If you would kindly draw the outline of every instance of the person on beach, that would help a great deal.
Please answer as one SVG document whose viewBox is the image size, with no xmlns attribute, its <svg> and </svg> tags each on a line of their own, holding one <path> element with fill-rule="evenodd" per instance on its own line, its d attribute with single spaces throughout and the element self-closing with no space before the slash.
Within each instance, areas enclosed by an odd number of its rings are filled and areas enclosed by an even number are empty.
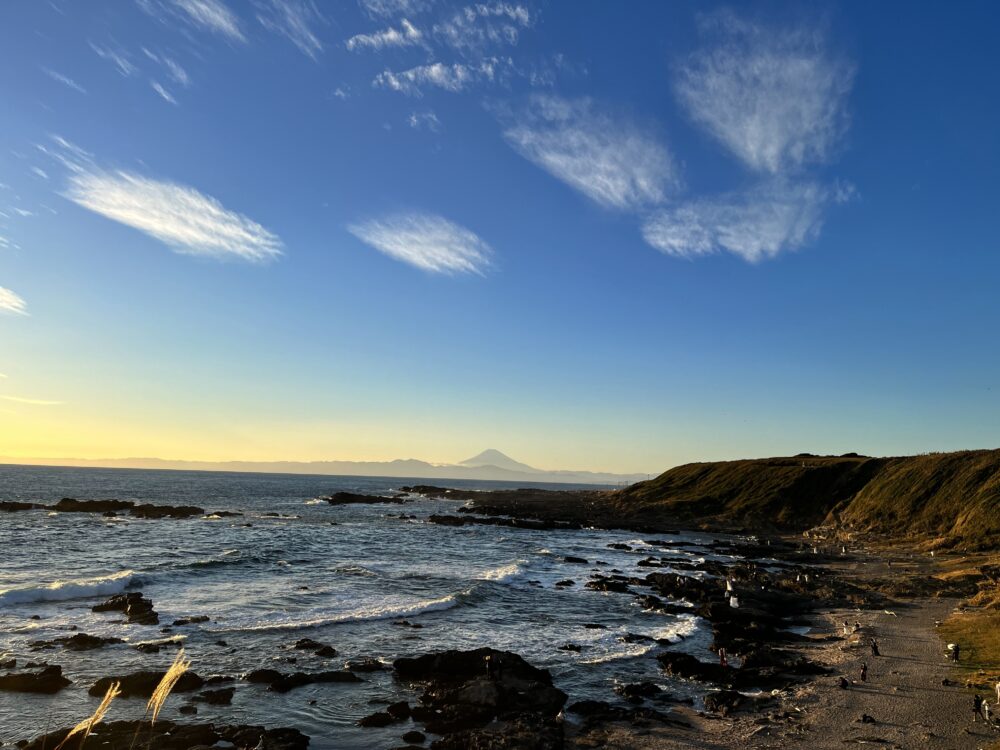
<svg viewBox="0 0 1000 750">
<path fill-rule="evenodd" d="M 844 636 L 850 635 L 850 624 L 846 619 L 843 623 L 843 632 Z M 1000 683 L 998 683 L 998 688 L 1000 688 Z M 998 694 L 1000 694 L 1000 689 L 998 689 Z"/>
<path fill-rule="evenodd" d="M 867 682 L 868 666 L 866 662 L 862 664 L 860 675 L 860 682 Z"/>
<path fill-rule="evenodd" d="M 720 648 L 718 651 L 719 658 L 721 667 L 726 668 L 728 667 L 728 662 L 727 653 L 725 648 Z"/>
<path fill-rule="evenodd" d="M 880 653 L 878 643 L 874 637 L 870 639 L 870 643 L 871 653 L 873 657 L 879 657 Z"/>
<path fill-rule="evenodd" d="M 990 705 L 988 701 L 984 699 L 982 705 L 983 709 L 984 719 L 987 725 L 992 725 L 991 717 L 990 712 Z"/>
<path fill-rule="evenodd" d="M 956 642 L 952 651 L 952 660 L 957 663 L 960 659 L 960 645 Z"/>
<path fill-rule="evenodd" d="M 997 697 L 997 706 L 1000 707 L 1000 680 L 998 680 L 995 688 Z"/>
<path fill-rule="evenodd" d="M 840 676 L 838 682 L 839 687 L 844 690 L 848 689 L 850 685 L 849 680 L 843 676 Z"/>
<path fill-rule="evenodd" d="M 983 713 L 983 699 L 979 694 L 975 694 L 973 700 L 973 723 L 977 721 L 977 716 L 982 719 L 986 723 L 988 723 Z"/>
</svg>

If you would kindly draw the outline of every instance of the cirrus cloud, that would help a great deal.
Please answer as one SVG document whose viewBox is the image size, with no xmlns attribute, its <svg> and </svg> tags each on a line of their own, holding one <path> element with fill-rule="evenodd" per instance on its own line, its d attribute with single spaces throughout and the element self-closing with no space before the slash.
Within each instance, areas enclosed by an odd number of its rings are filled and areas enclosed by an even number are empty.
<svg viewBox="0 0 1000 750">
<path fill-rule="evenodd" d="M 470 273 L 482 275 L 491 264 L 492 250 L 489 245 L 470 230 L 437 215 L 416 213 L 406 213 L 347 226 L 349 232 L 373 248 L 393 258 L 426 271 L 445 274 Z"/>
<path fill-rule="evenodd" d="M 0 311 L 4 311 L 16 314 L 27 315 L 27 305 L 24 299 L 8 288 L 0 287 Z"/>
<path fill-rule="evenodd" d="M 774 181 L 744 192 L 691 201 L 656 213 L 645 222 L 642 229 L 644 240 L 667 255 L 689 258 L 722 252 L 730 252 L 752 263 L 774 257 L 783 251 L 797 249 L 817 236 L 822 226 L 824 206 L 832 200 L 840 200 L 839 196 L 814 183 L 789 184 L 782 181 Z"/>
<path fill-rule="evenodd" d="M 156 180 L 125 171 L 110 172 L 83 170 L 70 175 L 66 197 L 85 208 L 150 235 L 182 254 L 229 257 L 256 262 L 271 260 L 283 254 L 281 239 L 258 223 L 239 213 L 227 209 L 217 200 L 190 187 L 167 181 Z"/>
<path fill-rule="evenodd" d="M 681 183 L 671 155 L 655 138 L 628 121 L 599 111 L 589 99 L 569 100 L 554 96 L 535 95 L 526 110 L 506 117 L 510 120 L 503 133 L 505 140 L 522 156 L 604 207 L 635 210 L 643 206 L 662 202 Z"/>
<path fill-rule="evenodd" d="M 676 67 L 674 85 L 676 95 L 691 117 L 751 169 L 772 174 L 793 170 L 806 164 L 826 161 L 847 128 L 846 98 L 853 83 L 854 65 L 827 49 L 822 31 L 806 28 L 771 29 L 740 18 L 730 11 L 704 17 L 701 28 L 714 42 L 695 52 Z"/>
</svg>

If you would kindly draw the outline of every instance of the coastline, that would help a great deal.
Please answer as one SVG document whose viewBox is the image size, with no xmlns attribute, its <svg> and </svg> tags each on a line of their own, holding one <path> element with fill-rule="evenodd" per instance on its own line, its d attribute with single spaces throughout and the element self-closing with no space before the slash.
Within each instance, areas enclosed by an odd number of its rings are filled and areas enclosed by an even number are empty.
<svg viewBox="0 0 1000 750">
<path fill-rule="evenodd" d="M 942 563 L 962 559 L 957 555 L 932 556 L 911 548 L 855 540 L 845 553 L 839 543 L 788 534 L 728 535 L 751 530 L 714 529 L 715 541 L 696 545 L 713 553 L 713 559 L 681 563 L 675 555 L 680 542 L 658 541 L 651 534 L 683 533 L 683 527 L 664 522 L 630 524 L 600 492 L 523 490 L 504 492 L 408 487 L 389 497 L 337 492 L 324 505 L 395 504 L 403 513 L 385 515 L 406 523 L 408 498 L 440 496 L 467 504 L 420 519 L 431 524 L 505 526 L 524 529 L 576 530 L 599 527 L 649 533 L 641 546 L 607 545 L 626 549 L 639 566 L 630 576 L 611 569 L 591 568 L 583 587 L 636 602 L 646 611 L 671 613 L 683 604 L 704 619 L 712 633 L 712 653 L 724 646 L 734 659 L 732 667 L 719 669 L 711 652 L 694 658 L 664 642 L 651 655 L 669 677 L 699 685 L 713 700 L 691 704 L 646 683 L 621 686 L 618 700 L 567 702 L 558 685 L 512 652 L 489 651 L 521 677 L 492 697 L 491 714 L 467 697 L 487 689 L 479 672 L 484 654 L 456 651 L 449 658 L 466 670 L 458 683 L 431 670 L 419 677 L 427 688 L 401 718 L 377 710 L 360 726 L 399 726 L 411 720 L 433 736 L 426 746 L 443 748 L 479 746 L 512 750 L 574 748 L 784 747 L 801 741 L 822 749 L 850 743 L 951 748 L 984 747 L 995 731 L 971 725 L 971 695 L 960 684 L 941 684 L 952 672 L 934 624 L 950 614 L 969 590 L 968 582 L 949 582 L 936 577 Z M 105 515 L 124 512 L 158 524 L 196 523 L 202 508 L 156 506 L 156 512 L 121 501 L 63 501 L 61 511 Z M 354 680 L 349 668 L 339 672 L 270 675 L 271 686 Z M 836 683 L 842 675 L 855 682 L 869 637 L 879 639 L 884 656 L 869 661 L 869 682 L 840 689 Z M 513 697 L 525 691 L 544 699 L 542 713 Z M 862 622 L 862 631 L 844 639 L 840 624 L 845 620 Z M 399 659 L 391 668 L 395 680 L 408 680 Z M 740 600 L 739 607 L 727 602 L 727 579 Z M 47 512 L 48 506 L 7 508 L 12 512 Z M 255 679 L 239 675 L 225 678 L 229 684 Z M 445 657 L 441 652 L 418 657 L 434 661 Z M 699 572 L 678 576 L 676 569 Z"/>
</svg>

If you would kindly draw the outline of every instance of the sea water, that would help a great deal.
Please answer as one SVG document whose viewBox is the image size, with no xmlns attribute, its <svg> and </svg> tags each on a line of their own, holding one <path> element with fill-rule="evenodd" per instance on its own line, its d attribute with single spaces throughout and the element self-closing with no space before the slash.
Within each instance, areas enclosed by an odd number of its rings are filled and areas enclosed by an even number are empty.
<svg viewBox="0 0 1000 750">
<path fill-rule="evenodd" d="M 393 478 L 0 466 L 0 500 L 54 503 L 63 497 L 131 500 L 235 512 L 242 516 L 151 520 L 38 510 L 0 514 L 0 655 L 61 665 L 73 684 L 52 697 L 0 692 L 0 742 L 12 742 L 79 722 L 99 701 L 86 691 L 100 677 L 166 668 L 177 652 L 172 646 L 150 655 L 131 646 L 180 638 L 197 674 L 237 676 L 264 666 L 287 672 L 338 669 L 349 659 L 373 657 L 384 661 L 443 649 L 489 647 L 514 651 L 534 665 L 551 670 L 556 685 L 576 699 L 615 700 L 615 685 L 651 679 L 678 695 L 693 692 L 689 686 L 671 683 L 657 668 L 655 643 L 624 639 L 629 633 L 679 641 L 679 649 L 707 657 L 708 629 L 694 614 L 645 613 L 630 594 L 597 592 L 583 587 L 593 573 L 645 576 L 649 570 L 635 564 L 651 553 L 696 561 L 718 558 L 698 545 L 710 539 L 691 535 L 665 537 L 686 545 L 652 549 L 637 532 L 606 530 L 534 530 L 478 525 L 450 527 L 424 521 L 432 513 L 453 513 L 462 502 L 417 498 L 411 503 L 331 506 L 320 499 L 337 491 L 379 494 L 424 481 Z M 420 691 L 397 682 L 388 671 L 361 674 L 362 683 L 308 685 L 283 694 L 268 692 L 266 686 L 237 681 L 232 706 L 198 705 L 198 715 L 179 720 L 295 727 L 312 737 L 311 747 L 321 750 L 394 747 L 410 724 L 363 730 L 355 722 L 391 701 L 417 699 Z M 90 607 L 113 594 L 135 590 L 152 599 L 161 625 L 123 624 L 119 613 L 93 613 Z M 85 652 L 30 650 L 30 643 L 71 635 L 76 632 L 121 638 L 127 643 Z M 340 655 L 327 659 L 291 647 L 305 636 L 335 647 Z M 145 701 L 119 699 L 107 720 L 139 718 Z M 447 480 L 447 486 L 475 489 L 504 489 L 503 483 Z M 170 697 L 162 716 L 176 720 L 189 694 Z M 205 615 L 210 621 L 161 631 L 176 619 Z M 566 556 L 585 557 L 587 565 L 566 562 Z M 570 642 L 581 647 L 579 652 L 558 649 Z M 631 552 L 608 548 L 628 543 Z M 575 586 L 554 587 L 569 578 Z M 398 625 L 404 619 L 421 628 Z"/>
</svg>

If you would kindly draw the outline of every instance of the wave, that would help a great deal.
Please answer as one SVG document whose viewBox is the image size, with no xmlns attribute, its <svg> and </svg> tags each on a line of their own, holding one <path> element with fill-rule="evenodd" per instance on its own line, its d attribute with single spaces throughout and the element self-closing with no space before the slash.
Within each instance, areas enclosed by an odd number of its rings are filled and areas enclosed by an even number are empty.
<svg viewBox="0 0 1000 750">
<path fill-rule="evenodd" d="M 520 577 L 526 572 L 519 561 L 504 566 L 484 571 L 475 577 L 479 580 L 492 581 L 498 583 L 505 583 Z"/>
<path fill-rule="evenodd" d="M 0 608 L 26 603 L 70 600 L 74 599 L 107 596 L 124 592 L 131 585 L 139 581 L 133 570 L 125 570 L 108 576 L 57 581 L 46 585 L 15 588 L 0 591 Z"/>
<path fill-rule="evenodd" d="M 451 594 L 440 598 L 407 603 L 387 604 L 374 604 L 360 607 L 344 612 L 324 614 L 315 613 L 303 619 L 272 622 L 261 622 L 250 625 L 219 628 L 219 632 L 254 632 L 308 629 L 327 625 L 405 617 L 410 617 L 429 612 L 451 609 L 459 604 L 458 595 Z"/>
</svg>

